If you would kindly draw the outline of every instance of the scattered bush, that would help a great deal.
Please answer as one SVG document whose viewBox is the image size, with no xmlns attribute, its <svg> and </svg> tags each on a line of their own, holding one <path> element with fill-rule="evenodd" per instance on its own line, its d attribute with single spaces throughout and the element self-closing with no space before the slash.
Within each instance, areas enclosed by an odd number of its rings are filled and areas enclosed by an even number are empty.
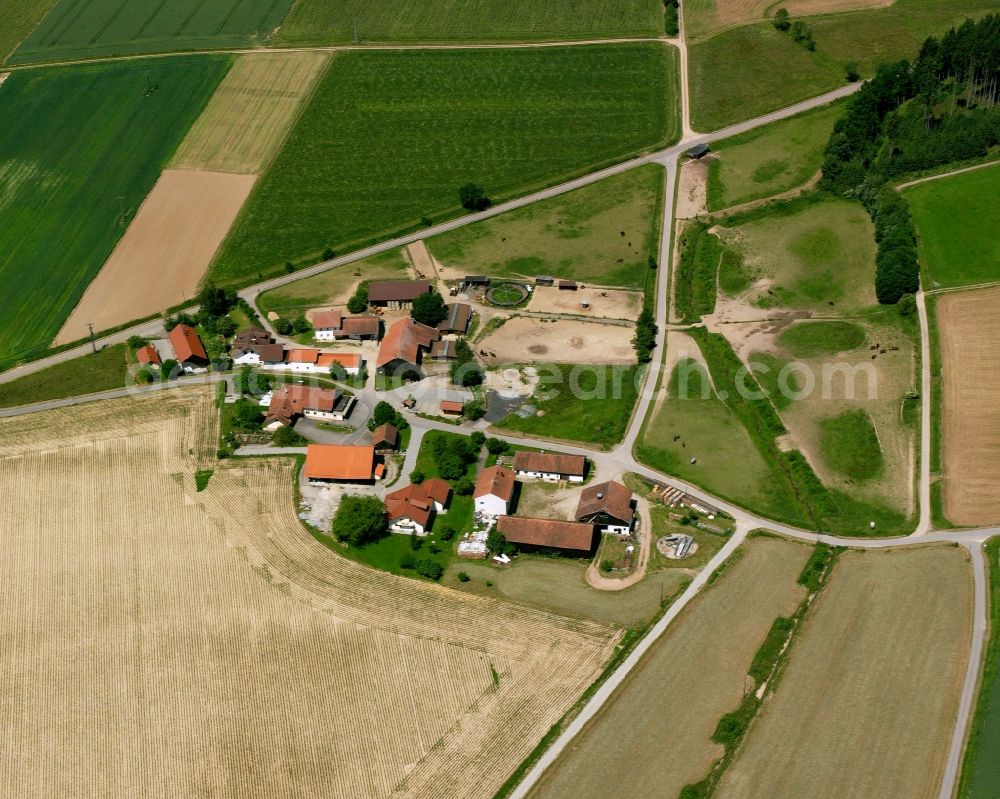
<svg viewBox="0 0 1000 799">
<path fill-rule="evenodd" d="M 417 573 L 429 579 L 436 580 L 440 579 L 444 572 L 443 566 L 437 562 L 429 559 L 421 559 L 416 562 L 415 567 Z"/>
<path fill-rule="evenodd" d="M 132 335 L 127 340 L 127 346 L 133 350 L 137 350 L 145 346 L 148 342 L 148 340 L 138 335 Z"/>
<path fill-rule="evenodd" d="M 435 327 L 447 318 L 448 314 L 447 308 L 443 298 L 436 290 L 419 295 L 413 302 L 411 308 L 411 316 L 415 321 L 431 327 Z"/>
<path fill-rule="evenodd" d="M 510 444 L 500 439 L 492 437 L 485 440 L 485 445 L 489 453 L 493 455 L 500 455 L 506 453 L 510 448 Z"/>
<path fill-rule="evenodd" d="M 409 570 L 415 568 L 415 557 L 410 553 L 406 553 L 401 556 L 399 564 L 401 569 Z"/>
<path fill-rule="evenodd" d="M 460 582 L 464 583 L 470 581 L 470 576 L 464 571 L 460 571 L 457 576 Z"/>
<path fill-rule="evenodd" d="M 456 530 L 451 525 L 445 525 L 441 530 L 438 537 L 442 541 L 447 542 L 453 540 L 456 535 Z"/>
<path fill-rule="evenodd" d="M 340 541 L 356 546 L 362 546 L 383 537 L 388 534 L 387 518 L 384 505 L 380 499 L 372 496 L 347 495 L 342 498 L 331 524 L 331 533 Z"/>
<path fill-rule="evenodd" d="M 365 312 L 368 306 L 369 286 L 369 281 L 362 281 L 359 285 L 353 296 L 348 300 L 347 307 L 349 312 L 353 314 L 359 314 Z"/>
<path fill-rule="evenodd" d="M 415 470 L 411 472 L 409 477 L 411 484 L 421 484 L 426 479 L 425 474 L 419 470 Z"/>
<path fill-rule="evenodd" d="M 310 442 L 306 438 L 290 427 L 284 426 L 280 426 L 275 432 L 272 439 L 273 444 L 280 447 L 298 447 L 305 446 Z"/>
<path fill-rule="evenodd" d="M 475 481 L 470 477 L 467 476 L 460 479 L 454 483 L 453 490 L 457 495 L 468 496 L 473 494 L 475 487 Z"/>
<path fill-rule="evenodd" d="M 791 25 L 789 12 L 784 8 L 779 8 L 776 13 L 773 20 L 773 26 L 778 30 L 783 32 L 788 30 Z"/>
<path fill-rule="evenodd" d="M 484 210 L 490 207 L 492 203 L 482 187 L 470 182 L 460 187 L 459 192 L 459 197 L 462 207 L 471 212 L 476 212 Z"/>
<path fill-rule="evenodd" d="M 648 362 L 651 358 L 653 349 L 655 348 L 658 329 L 652 311 L 646 307 L 640 314 L 637 320 L 635 332 L 632 341 L 632 345 L 636 353 L 637 361 L 641 363 Z"/>
</svg>

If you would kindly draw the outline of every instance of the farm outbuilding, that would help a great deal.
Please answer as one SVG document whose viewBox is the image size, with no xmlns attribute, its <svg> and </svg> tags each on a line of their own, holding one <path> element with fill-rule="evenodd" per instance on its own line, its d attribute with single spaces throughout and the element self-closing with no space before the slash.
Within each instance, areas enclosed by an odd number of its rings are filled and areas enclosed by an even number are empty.
<svg viewBox="0 0 1000 799">
<path fill-rule="evenodd" d="M 192 371 L 206 367 L 209 362 L 208 356 L 196 331 L 190 326 L 183 324 L 177 324 L 169 333 L 169 339 L 177 361 L 186 371 Z"/>
<path fill-rule="evenodd" d="M 586 458 L 582 456 L 553 453 L 522 451 L 517 452 L 514 459 L 513 468 L 519 478 L 526 479 L 540 479 L 552 481 L 565 480 L 571 482 L 583 482 L 586 472 Z"/>
<path fill-rule="evenodd" d="M 632 491 L 618 481 L 608 481 L 603 483 L 587 487 L 581 493 L 575 516 L 578 521 L 598 525 L 603 532 L 623 535 L 631 532 L 634 523 L 635 507 Z"/>
<path fill-rule="evenodd" d="M 444 400 L 440 402 L 440 409 L 443 414 L 453 416 L 459 416 L 463 413 L 464 407 L 464 403 L 456 401 Z"/>
<path fill-rule="evenodd" d="M 510 516 L 502 516 L 497 521 L 497 530 L 504 535 L 507 541 L 516 545 L 522 550 L 555 552 L 575 556 L 587 556 L 593 552 L 597 539 L 596 527 L 592 524 L 568 521 Z"/>
<path fill-rule="evenodd" d="M 372 282 L 369 286 L 368 300 L 370 305 L 397 309 L 408 308 L 415 299 L 423 294 L 430 293 L 433 289 L 429 281 L 415 280 L 403 280 L 401 281 L 390 281 Z"/>
<path fill-rule="evenodd" d="M 565 290 L 574 291 L 578 290 L 578 285 L 575 281 L 569 280 L 560 280 L 557 287 L 561 290 Z"/>
<path fill-rule="evenodd" d="M 448 317 L 438 325 L 438 330 L 443 333 L 452 333 L 462 335 L 466 333 L 471 319 L 472 309 L 470 305 L 463 303 L 452 303 L 447 306 L 448 313 Z"/>
<path fill-rule="evenodd" d="M 706 155 L 711 151 L 708 145 L 703 142 L 692 147 L 686 151 L 686 155 L 690 158 L 695 159 L 700 159 Z"/>
<path fill-rule="evenodd" d="M 336 482 L 369 483 L 377 479 L 383 469 L 376 468 L 383 465 L 378 462 L 375 450 L 373 446 L 308 444 L 303 474 L 311 482 L 323 484 Z"/>
<path fill-rule="evenodd" d="M 509 513 L 517 485 L 516 477 L 513 471 L 502 466 L 495 465 L 482 470 L 478 475 L 474 491 L 475 512 L 495 516 L 499 516 Z"/>
</svg>

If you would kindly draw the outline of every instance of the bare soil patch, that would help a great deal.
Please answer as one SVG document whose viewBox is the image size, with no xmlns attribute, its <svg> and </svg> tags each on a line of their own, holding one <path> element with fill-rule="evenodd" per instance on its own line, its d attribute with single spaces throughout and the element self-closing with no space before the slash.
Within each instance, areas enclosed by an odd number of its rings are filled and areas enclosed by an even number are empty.
<svg viewBox="0 0 1000 799">
<path fill-rule="evenodd" d="M 635 330 L 629 326 L 562 320 L 548 320 L 529 317 L 513 317 L 500 328 L 477 344 L 477 348 L 490 354 L 483 359 L 489 365 L 538 361 L 553 363 L 579 363 L 632 364 L 636 358 L 630 342 Z"/>
<path fill-rule="evenodd" d="M 967 551 L 958 547 L 939 546 L 885 551 L 849 552 L 842 556 L 792 648 L 788 665 L 772 698 L 762 707 L 735 762 L 723 777 L 716 794 L 721 799 L 802 799 L 841 799 L 845 797 L 905 797 L 916 799 L 937 798 L 967 661 L 972 615 L 972 576 Z"/>
<path fill-rule="evenodd" d="M 296 519 L 289 459 L 216 462 L 206 490 L 195 491 L 193 470 L 207 463 L 217 433 L 210 392 L 201 391 L 96 404 L 39 415 L 30 431 L 19 420 L 0 421 L 0 513 L 3 646 L 0 664 L 8 689 L 0 694 L 0 713 L 19 744 L 0 753 L 0 782 L 11 796 L 286 797 L 337 795 L 356 797 L 488 797 L 599 672 L 621 634 L 612 628 L 378 572 L 339 557 L 313 538 Z"/>
<path fill-rule="evenodd" d="M 57 345 L 85 337 L 88 333 L 87 323 L 92 323 L 95 330 L 104 330 L 132 320 L 152 315 L 193 298 L 199 282 L 253 186 L 256 176 L 197 171 L 165 170 L 123 237 L 53 342 Z"/>
<path fill-rule="evenodd" d="M 239 56 L 180 145 L 169 166 L 174 169 L 199 169 L 219 172 L 258 173 L 280 147 L 290 129 L 303 100 L 310 95 L 317 79 L 329 61 L 328 54 L 313 52 L 274 52 L 248 54 Z"/>
<path fill-rule="evenodd" d="M 535 312 L 569 314 L 598 318 L 620 319 L 634 321 L 642 310 L 643 293 L 639 291 L 605 288 L 590 286 L 580 288 L 576 291 L 561 290 L 556 287 L 536 286 L 528 305 L 528 310 Z M 583 303 L 589 305 L 585 309 Z"/>
<path fill-rule="evenodd" d="M 708 162 L 704 160 L 690 160 L 683 164 L 679 170 L 676 209 L 676 219 L 690 219 L 707 213 Z"/>
<path fill-rule="evenodd" d="M 940 339 L 942 384 L 941 462 L 944 473 L 944 507 L 946 518 L 959 525 L 984 525 L 1000 521 L 1000 391 L 1000 316 L 996 313 L 1000 300 L 1000 287 L 944 294 L 935 301 Z"/>
</svg>

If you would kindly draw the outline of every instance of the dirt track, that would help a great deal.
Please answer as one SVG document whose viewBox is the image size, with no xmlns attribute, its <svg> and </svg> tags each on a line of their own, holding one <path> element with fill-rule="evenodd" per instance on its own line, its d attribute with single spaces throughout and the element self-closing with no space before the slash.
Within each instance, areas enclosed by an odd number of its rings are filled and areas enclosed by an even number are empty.
<svg viewBox="0 0 1000 799">
<path fill-rule="evenodd" d="M 87 337 L 89 322 L 98 330 L 108 329 L 133 319 L 145 317 L 192 299 L 204 273 L 254 184 L 256 176 L 182 170 L 165 170 L 118 245 L 52 343 L 57 345 Z"/>
<path fill-rule="evenodd" d="M 997 398 L 1000 394 L 1000 316 L 995 312 L 1000 303 L 1000 288 L 944 294 L 936 300 L 936 308 L 940 337 L 942 384 L 941 464 L 944 475 L 944 513 L 949 520 L 958 525 L 992 524 L 1000 521 L 1000 405 Z"/>
</svg>

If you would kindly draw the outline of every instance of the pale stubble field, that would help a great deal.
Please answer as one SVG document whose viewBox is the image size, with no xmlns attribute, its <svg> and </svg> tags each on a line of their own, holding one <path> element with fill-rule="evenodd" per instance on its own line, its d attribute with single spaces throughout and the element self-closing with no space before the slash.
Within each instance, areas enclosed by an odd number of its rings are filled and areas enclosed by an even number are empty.
<svg viewBox="0 0 1000 799">
<path fill-rule="evenodd" d="M 5 720 L 0 758 L 0 794 L 5 796 L 214 797 L 487 797 L 598 674 L 619 636 L 619 631 L 376 572 L 337 557 L 311 537 L 295 519 L 290 460 L 214 463 L 214 410 L 206 393 L 169 392 L 152 399 L 115 401 L 38 415 L 30 428 L 17 420 L 0 422 L 0 532 L 0 629 L 4 629 L 0 674 L 7 689 L 0 694 L 0 716 Z M 217 467 L 205 492 L 194 491 L 193 471 L 209 465 Z"/>
</svg>

